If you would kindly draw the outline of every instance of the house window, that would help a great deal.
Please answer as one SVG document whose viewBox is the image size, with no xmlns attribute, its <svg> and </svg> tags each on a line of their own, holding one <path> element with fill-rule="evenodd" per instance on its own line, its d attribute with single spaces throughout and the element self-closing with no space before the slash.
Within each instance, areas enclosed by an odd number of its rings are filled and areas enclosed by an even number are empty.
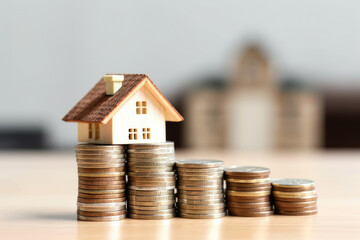
<svg viewBox="0 0 360 240">
<path fill-rule="evenodd" d="M 136 128 L 130 128 L 129 131 L 129 140 L 136 140 L 138 139 L 137 130 Z"/>
<path fill-rule="evenodd" d="M 147 102 L 145 101 L 137 101 L 136 104 L 136 113 L 139 114 L 147 114 Z"/>
<path fill-rule="evenodd" d="M 99 123 L 89 123 L 88 126 L 88 137 L 89 139 L 93 139 L 97 140 L 100 139 L 100 130 Z"/>
<path fill-rule="evenodd" d="M 151 135 L 150 130 L 152 129 L 148 128 L 143 128 L 143 139 L 151 139 Z"/>
<path fill-rule="evenodd" d="M 91 139 L 92 139 L 93 135 L 93 131 L 92 126 L 94 124 L 90 123 L 88 125 L 88 138 Z"/>
<path fill-rule="evenodd" d="M 95 123 L 95 140 L 101 139 L 100 138 L 100 130 L 99 123 Z"/>
</svg>

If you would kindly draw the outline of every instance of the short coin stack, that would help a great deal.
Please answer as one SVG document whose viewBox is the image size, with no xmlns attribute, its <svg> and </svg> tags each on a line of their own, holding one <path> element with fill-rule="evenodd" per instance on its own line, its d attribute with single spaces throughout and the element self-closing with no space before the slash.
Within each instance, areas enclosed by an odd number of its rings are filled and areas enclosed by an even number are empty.
<svg viewBox="0 0 360 240">
<path fill-rule="evenodd" d="M 178 201 L 177 205 L 178 209 L 178 213 L 180 217 L 189 218 L 196 218 L 200 219 L 211 218 L 219 218 L 225 216 L 225 211 L 223 183 L 223 174 L 224 162 L 219 160 L 182 160 L 176 162 L 177 180 L 177 195 Z"/>
<path fill-rule="evenodd" d="M 272 215 L 273 211 L 271 201 L 271 182 L 269 178 L 270 173 L 270 169 L 262 167 L 243 166 L 245 167 L 234 167 L 225 169 L 226 191 L 226 198 L 229 215 L 247 217 L 259 217 Z"/>
<path fill-rule="evenodd" d="M 77 212 L 79 220 L 92 221 L 113 221 L 122 219 L 126 217 L 126 201 L 125 190 L 126 186 L 125 175 L 125 150 L 123 145 L 107 145 L 81 144 L 75 147 L 78 168 L 79 184 L 77 205 L 79 210 Z"/>
<path fill-rule="evenodd" d="M 272 181 L 273 190 L 272 193 L 276 213 L 282 215 L 290 215 L 297 216 L 312 215 L 317 213 L 317 195 L 315 189 L 315 185 L 312 180 L 300 179 L 277 179 Z"/>
<path fill-rule="evenodd" d="M 128 161 L 127 165 L 128 177 L 128 213 L 129 217 L 139 219 L 166 219 L 174 217 L 175 213 L 175 182 L 174 163 L 175 159 L 174 142 L 166 142 L 164 143 L 139 144 L 129 145 L 128 150 Z"/>
</svg>

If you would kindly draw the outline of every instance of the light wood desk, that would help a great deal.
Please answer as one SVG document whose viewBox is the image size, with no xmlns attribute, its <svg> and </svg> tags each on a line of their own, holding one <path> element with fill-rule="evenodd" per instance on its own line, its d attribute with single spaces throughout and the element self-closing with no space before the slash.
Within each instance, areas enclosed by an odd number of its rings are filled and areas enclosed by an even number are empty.
<svg viewBox="0 0 360 240">
<path fill-rule="evenodd" d="M 77 174 L 76 161 L 73 153 L 43 152 L 0 152 L 0 238 L 5 240 L 14 239 L 113 239 L 179 239 L 183 240 L 192 239 L 345 239 L 360 239 L 360 152 L 294 154 L 296 153 L 262 154 L 245 154 L 226 152 L 192 151 L 177 151 L 177 159 L 188 158 L 208 158 L 225 160 L 226 166 L 235 165 L 256 165 L 270 167 L 272 171 L 271 177 L 301 177 L 315 180 L 319 198 L 318 202 L 319 210 L 318 215 L 301 217 L 275 216 L 260 218 L 228 217 L 212 220 L 195 220 L 176 218 L 169 220 L 138 220 L 128 219 L 118 222 L 104 223 L 84 222 L 76 221 Z"/>
</svg>

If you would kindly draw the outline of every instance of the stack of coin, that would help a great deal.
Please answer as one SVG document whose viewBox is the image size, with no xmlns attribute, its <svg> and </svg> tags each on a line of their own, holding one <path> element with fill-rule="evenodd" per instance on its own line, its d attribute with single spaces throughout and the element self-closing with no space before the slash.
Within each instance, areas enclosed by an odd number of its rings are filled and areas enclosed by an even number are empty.
<svg viewBox="0 0 360 240">
<path fill-rule="evenodd" d="M 229 215 L 247 217 L 259 217 L 272 215 L 273 211 L 271 201 L 271 182 L 269 178 L 270 173 L 270 169 L 262 167 L 243 166 L 245 167 L 234 167 L 225 169 L 226 191 L 226 198 Z"/>
<path fill-rule="evenodd" d="M 79 183 L 77 204 L 78 208 L 77 214 L 79 220 L 92 221 L 113 221 L 122 219 L 126 217 L 126 200 L 125 191 L 126 187 L 125 172 L 125 162 L 126 162 L 124 145 L 108 145 L 80 144 L 75 147 L 78 169 Z"/>
<path fill-rule="evenodd" d="M 301 216 L 308 215 L 312 215 L 317 213 L 317 195 L 315 189 L 315 185 L 312 180 L 300 179 L 277 179 L 272 181 L 272 194 L 274 201 L 275 210 L 277 214 L 286 215 Z"/>
<path fill-rule="evenodd" d="M 217 160 L 182 160 L 176 162 L 177 180 L 177 200 L 178 198 L 177 207 L 179 216 L 186 218 L 196 218 L 200 219 L 211 218 L 219 218 L 225 216 L 224 192 L 223 189 L 223 171 L 224 165 L 223 161 Z"/>
<path fill-rule="evenodd" d="M 175 180 L 174 163 L 175 159 L 174 144 L 173 142 L 166 142 L 164 143 L 139 144 L 129 145 L 127 153 L 128 157 L 127 169 L 128 173 L 128 213 L 129 217 L 139 219 L 166 219 L 174 217 L 175 213 Z"/>
</svg>

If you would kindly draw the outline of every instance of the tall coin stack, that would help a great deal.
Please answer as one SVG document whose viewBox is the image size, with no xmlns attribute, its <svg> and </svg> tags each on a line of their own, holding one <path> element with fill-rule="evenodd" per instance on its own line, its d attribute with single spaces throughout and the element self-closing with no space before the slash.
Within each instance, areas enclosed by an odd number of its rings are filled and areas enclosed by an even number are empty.
<svg viewBox="0 0 360 240">
<path fill-rule="evenodd" d="M 126 217 L 126 195 L 125 191 L 126 187 L 125 174 L 125 162 L 126 162 L 124 145 L 106 145 L 80 144 L 75 147 L 78 170 L 79 183 L 77 204 L 78 208 L 77 214 L 79 220 L 92 221 L 113 221 L 122 219 Z"/>
<path fill-rule="evenodd" d="M 317 213 L 317 195 L 315 189 L 315 184 L 312 180 L 300 179 L 277 179 L 272 181 L 273 190 L 272 193 L 274 201 L 275 210 L 277 214 L 286 215 L 300 216 L 307 215 L 312 215 Z"/>
<path fill-rule="evenodd" d="M 128 177 L 128 213 L 129 217 L 139 219 L 166 219 L 174 217 L 175 213 L 175 182 L 174 163 L 175 159 L 174 142 L 167 142 L 165 143 L 137 144 L 129 145 L 128 150 L 128 161 L 127 165 Z"/>
<path fill-rule="evenodd" d="M 236 167 L 225 169 L 226 191 L 226 198 L 229 215 L 247 217 L 259 217 L 272 215 L 273 211 L 271 201 L 271 182 L 269 178 L 270 173 L 270 169 L 261 167 L 254 167 L 246 166 L 244 167 Z"/>
<path fill-rule="evenodd" d="M 205 219 L 208 218 L 219 218 L 225 216 L 224 191 L 223 188 L 223 174 L 224 162 L 219 160 L 182 160 L 176 162 L 177 182 L 178 213 L 180 217 L 189 218 Z"/>
</svg>

